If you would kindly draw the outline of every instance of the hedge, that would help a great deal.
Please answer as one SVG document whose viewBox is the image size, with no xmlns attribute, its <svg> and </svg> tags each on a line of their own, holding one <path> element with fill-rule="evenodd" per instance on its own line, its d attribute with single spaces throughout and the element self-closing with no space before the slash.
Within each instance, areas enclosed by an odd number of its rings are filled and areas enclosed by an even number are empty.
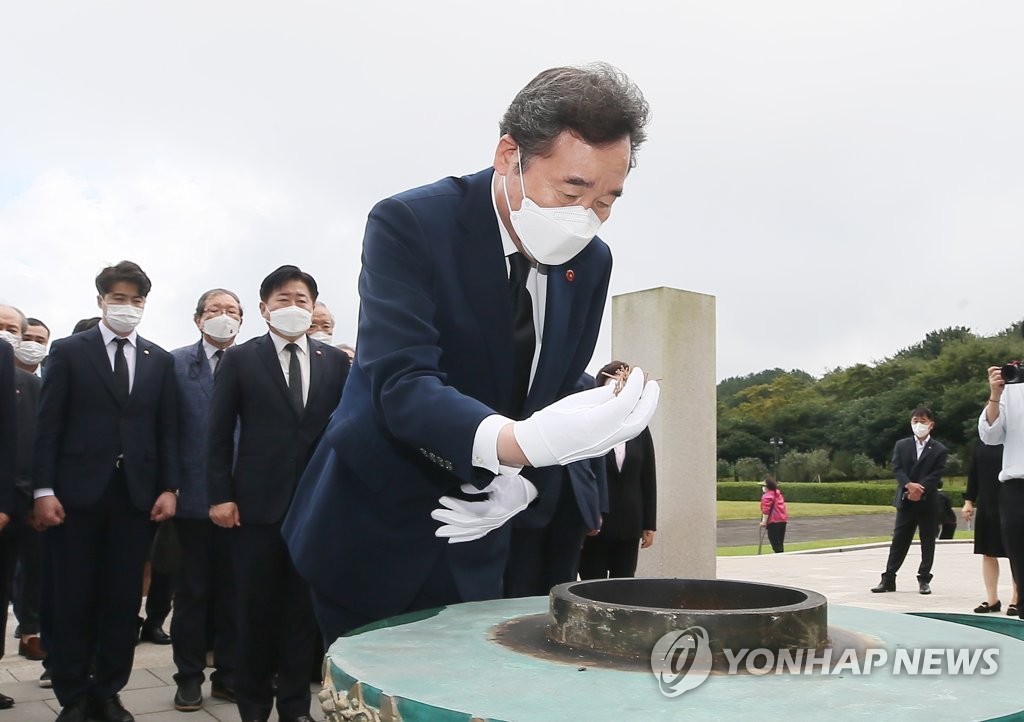
<svg viewBox="0 0 1024 722">
<path fill-rule="evenodd" d="M 792 502 L 842 504 L 888 505 L 892 503 L 895 490 L 895 480 L 887 485 L 868 482 L 842 482 L 816 483 L 784 482 L 781 487 L 786 500 Z M 762 494 L 762 486 L 760 482 L 737 482 L 727 481 L 717 483 L 717 499 L 731 501 L 758 501 Z M 944 481 L 943 489 L 950 497 L 954 507 L 962 507 L 965 487 L 962 478 L 954 478 Z"/>
</svg>

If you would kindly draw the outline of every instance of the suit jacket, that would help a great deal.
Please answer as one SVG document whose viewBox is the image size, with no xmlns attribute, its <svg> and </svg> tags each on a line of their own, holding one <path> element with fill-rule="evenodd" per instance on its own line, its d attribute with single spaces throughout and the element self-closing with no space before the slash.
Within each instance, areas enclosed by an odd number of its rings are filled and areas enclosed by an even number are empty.
<svg viewBox="0 0 1024 722">
<path fill-rule="evenodd" d="M 35 489 L 52 488 L 64 507 L 89 507 L 98 501 L 106 488 L 119 455 L 123 455 L 125 476 L 132 502 L 137 509 L 148 512 L 161 491 L 178 488 L 177 407 L 171 354 L 140 336 L 137 339 L 133 388 L 127 401 L 118 398 L 112 368 L 99 327 L 53 342 L 48 358 L 47 371 L 40 394 L 33 464 Z"/>
<path fill-rule="evenodd" d="M 214 389 L 209 416 L 206 472 L 210 505 L 233 501 L 238 505 L 241 523 L 272 524 L 279 522 L 288 510 L 299 478 L 332 412 L 339 402 L 348 372 L 348 358 L 341 350 L 308 338 L 310 378 L 306 405 L 302 414 L 298 414 L 289 401 L 288 389 L 273 340 L 268 333 L 238 346 L 230 347 L 223 356 Z M 236 450 L 235 435 L 236 423 L 240 426 Z"/>
<path fill-rule="evenodd" d="M 15 369 L 17 445 L 16 460 L 17 469 L 16 474 L 17 504 L 19 510 L 28 511 L 33 502 L 32 464 L 37 412 L 41 385 L 40 377 L 20 369 Z"/>
<path fill-rule="evenodd" d="M 206 479 L 206 447 L 209 410 L 213 394 L 214 380 L 201 338 L 198 342 L 172 351 L 178 400 L 178 434 L 180 469 L 180 489 L 176 517 L 190 519 L 208 519 L 209 507 Z"/>
<path fill-rule="evenodd" d="M 15 366 L 13 348 L 7 342 L 0 342 L 0 457 L 9 463 L 0 464 L 0 512 L 10 515 L 14 514 L 16 466 L 9 462 L 17 457 L 17 432 Z"/>
<path fill-rule="evenodd" d="M 318 594 L 375 619 L 405 610 L 443 554 L 463 600 L 500 598 L 509 534 L 508 525 L 474 542 L 450 545 L 433 535 L 439 524 L 429 517 L 442 494 L 457 492 L 463 482 L 483 487 L 493 476 L 473 465 L 472 447 L 477 426 L 495 411 L 511 418 L 528 414 L 571 392 L 591 357 L 599 329 L 611 268 L 608 246 L 597 238 L 567 264 L 548 268 L 543 340 L 536 373 L 522 409 L 513 408 L 513 323 L 507 271 L 491 195 L 492 168 L 471 176 L 445 179 L 382 201 L 371 211 L 365 232 L 359 288 L 361 301 L 356 362 L 343 398 L 305 475 L 283 531 L 297 567 Z M 542 504 L 562 481 L 561 468 L 526 469 L 524 473 L 540 490 Z"/>
<path fill-rule="evenodd" d="M 603 457 L 608 480 L 609 510 L 600 534 L 601 538 L 617 540 L 635 540 L 641 538 L 643 530 L 656 530 L 656 508 L 657 500 L 655 459 L 653 441 L 649 430 L 645 428 L 636 438 L 626 442 L 623 468 L 619 471 L 613 450 Z"/>
<path fill-rule="evenodd" d="M 946 447 L 932 437 L 930 437 L 918 459 L 915 437 L 911 436 L 900 440 L 895 444 L 892 460 L 893 471 L 897 482 L 897 487 L 892 506 L 900 508 L 917 503 L 934 504 L 945 468 L 948 453 Z M 911 502 L 904 498 L 904 490 L 909 480 L 924 485 L 925 493 L 920 502 Z"/>
</svg>

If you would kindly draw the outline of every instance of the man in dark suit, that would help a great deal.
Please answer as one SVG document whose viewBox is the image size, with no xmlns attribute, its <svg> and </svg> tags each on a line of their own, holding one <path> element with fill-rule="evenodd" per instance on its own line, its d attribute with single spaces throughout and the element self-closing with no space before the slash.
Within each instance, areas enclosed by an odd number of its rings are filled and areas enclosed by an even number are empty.
<svg viewBox="0 0 1024 722">
<path fill-rule="evenodd" d="M 1 554 L 14 552 L 16 559 L 6 562 L 7 574 L 1 578 L 10 583 L 13 607 L 18 620 L 19 654 L 29 659 L 40 660 L 46 658 L 39 637 L 39 600 L 41 580 L 41 553 L 40 534 L 34 526 L 32 470 L 33 447 L 41 380 L 34 372 L 40 359 L 34 357 L 37 365 L 30 367 L 20 361 L 24 356 L 21 350 L 29 344 L 40 345 L 34 341 L 25 341 L 31 331 L 37 339 L 40 321 L 34 325 L 18 308 L 0 305 L 0 333 L 5 333 L 5 338 L 17 337 L 14 349 L 15 359 L 16 413 L 17 442 L 14 510 L 11 521 L 0 536 Z M 14 577 L 15 569 L 20 563 L 20 572 Z"/>
<path fill-rule="evenodd" d="M 242 322 L 242 309 L 238 296 L 229 290 L 217 288 L 205 292 L 199 298 L 193 319 L 202 337 L 197 342 L 172 351 L 179 404 L 179 452 L 181 468 L 181 485 L 175 522 L 182 551 L 182 563 L 175 580 L 175 598 L 171 629 L 177 688 L 173 704 L 178 711 L 195 711 L 203 706 L 201 687 L 204 678 L 209 633 L 212 629 L 215 670 L 211 676 L 211 696 L 235 701 L 233 681 L 236 643 L 234 577 L 230 549 L 230 532 L 215 525 L 209 518 L 209 497 L 206 476 L 206 451 L 208 415 L 214 390 L 214 381 L 226 350 L 234 344 Z"/>
<path fill-rule="evenodd" d="M 276 703 L 280 722 L 310 721 L 309 665 L 318 639 L 308 589 L 291 562 L 279 531 L 303 469 L 341 395 L 349 368 L 343 352 L 306 336 L 318 292 L 315 279 L 295 266 L 282 266 L 266 277 L 260 288 L 260 309 L 270 332 L 225 352 L 215 385 L 209 419 L 207 478 L 211 520 L 231 532 L 237 599 L 237 631 L 235 693 L 242 721 L 267 720 L 274 705 L 276 672 Z M 235 438 L 236 424 L 241 426 L 237 444 Z"/>
<path fill-rule="evenodd" d="M 136 334 L 152 283 L 138 265 L 125 261 L 102 270 L 95 280 L 104 319 L 96 328 L 53 342 L 40 397 L 34 458 L 35 514 L 45 527 L 42 628 L 54 690 L 63 709 L 57 720 L 75 722 L 93 718 L 114 722 L 130 722 L 133 718 L 117 697 L 131 671 L 137 633 L 136 621 L 141 597 L 143 569 L 151 541 L 152 523 L 174 516 L 178 484 L 176 399 L 171 355 Z"/>
<path fill-rule="evenodd" d="M 909 550 L 916 529 L 919 535 L 922 557 L 917 576 L 920 594 L 930 594 L 931 573 L 940 511 L 938 493 L 947 458 L 947 449 L 930 435 L 934 427 L 934 415 L 926 406 L 915 408 L 911 416 L 912 436 L 898 441 L 894 448 L 892 464 L 897 483 L 893 504 L 898 509 L 886 568 L 878 585 L 872 588 L 872 592 L 879 593 L 895 591 L 896 576 Z"/>
<path fill-rule="evenodd" d="M 17 458 L 17 427 L 16 404 L 15 363 L 13 346 L 0 339 L 0 458 L 10 461 Z M 0 533 L 8 525 L 14 512 L 16 466 L 10 463 L 0 464 Z M 11 544 L 0 535 L 0 572 L 3 576 L 0 580 L 0 603 L 4 612 L 4 619 L 0 624 L 0 656 L 2 656 L 6 637 L 6 612 L 8 601 L 6 591 L 9 587 L 5 580 L 14 572 L 8 566 L 13 563 L 15 556 L 7 547 Z M 0 694 L 0 709 L 8 709 L 14 706 L 14 700 L 9 696 Z"/>
<path fill-rule="evenodd" d="M 594 235 L 621 191 L 644 134 L 648 108 L 638 88 L 616 69 L 601 64 L 584 68 L 555 68 L 542 73 L 517 95 L 503 119 L 492 167 L 470 176 L 445 179 L 382 201 L 370 213 L 364 237 L 356 361 L 343 398 L 305 475 L 283 530 L 294 561 L 310 584 L 321 629 L 327 641 L 356 626 L 399 613 L 451 603 L 501 597 L 511 529 L 506 522 L 540 495 L 539 504 L 550 505 L 560 492 L 564 464 L 601 454 L 621 436 L 636 434 L 656 408 L 658 387 L 639 378 L 618 396 L 601 390 L 570 394 L 594 351 L 612 267 L 609 248 Z"/>
<path fill-rule="evenodd" d="M 506 567 L 504 596 L 508 598 L 545 595 L 556 585 L 575 580 L 578 573 L 581 549 L 587 535 L 599 533 L 609 507 L 608 488 L 603 459 L 597 457 L 567 464 L 563 469 L 564 475 L 558 495 L 547 495 L 552 501 L 546 506 L 538 504 L 523 511 L 514 518 L 508 559 Z M 577 391 L 594 388 L 594 377 L 583 373 L 577 386 Z"/>
</svg>

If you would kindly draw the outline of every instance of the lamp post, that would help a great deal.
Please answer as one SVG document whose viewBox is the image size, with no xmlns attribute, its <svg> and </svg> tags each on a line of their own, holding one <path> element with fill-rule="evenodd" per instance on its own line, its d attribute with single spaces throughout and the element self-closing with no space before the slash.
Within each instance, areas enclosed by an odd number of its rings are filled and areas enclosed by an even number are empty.
<svg viewBox="0 0 1024 722">
<path fill-rule="evenodd" d="M 781 448 L 784 443 L 782 437 L 771 437 L 769 443 L 773 447 L 774 455 L 774 469 L 775 481 L 779 483 L 779 465 Z"/>
</svg>

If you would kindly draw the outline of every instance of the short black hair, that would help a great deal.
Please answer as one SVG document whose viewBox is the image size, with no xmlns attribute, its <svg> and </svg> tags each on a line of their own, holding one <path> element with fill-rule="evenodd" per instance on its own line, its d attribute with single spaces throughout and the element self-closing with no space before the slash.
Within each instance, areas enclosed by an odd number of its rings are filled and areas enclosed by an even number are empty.
<svg viewBox="0 0 1024 722">
<path fill-rule="evenodd" d="M 268 275 L 261 284 L 259 293 L 261 301 L 266 302 L 272 293 L 277 289 L 289 282 L 297 280 L 303 282 L 310 292 L 311 300 L 315 302 L 318 296 L 318 288 L 315 280 L 312 276 L 293 265 L 283 265 Z"/>
<path fill-rule="evenodd" d="M 921 405 L 912 410 L 911 418 L 915 417 L 926 418 L 934 423 L 935 417 L 931 409 L 925 406 Z"/>
<path fill-rule="evenodd" d="M 95 279 L 96 289 L 101 296 L 108 294 L 115 283 L 124 282 L 135 284 L 141 297 L 148 297 L 152 285 L 148 276 L 136 263 L 125 260 L 113 266 L 104 267 Z"/>
<path fill-rule="evenodd" d="M 205 306 L 210 297 L 217 295 L 230 295 L 239 306 L 239 315 L 244 317 L 244 310 L 238 296 L 232 291 L 222 288 L 213 288 L 203 293 L 198 299 L 196 307 L 195 318 L 198 319 L 205 311 Z"/>
<path fill-rule="evenodd" d="M 778 489 L 778 483 L 771 475 L 765 478 L 763 483 L 767 490 L 774 491 Z"/>
<path fill-rule="evenodd" d="M 100 323 L 101 319 L 100 317 L 92 317 L 79 320 L 75 325 L 72 332 L 74 334 L 86 331 L 96 326 Z"/>
<path fill-rule="evenodd" d="M 50 328 L 43 322 L 37 318 L 29 317 L 27 320 L 27 326 L 37 326 L 45 328 L 48 334 L 51 333 Z"/>
</svg>

